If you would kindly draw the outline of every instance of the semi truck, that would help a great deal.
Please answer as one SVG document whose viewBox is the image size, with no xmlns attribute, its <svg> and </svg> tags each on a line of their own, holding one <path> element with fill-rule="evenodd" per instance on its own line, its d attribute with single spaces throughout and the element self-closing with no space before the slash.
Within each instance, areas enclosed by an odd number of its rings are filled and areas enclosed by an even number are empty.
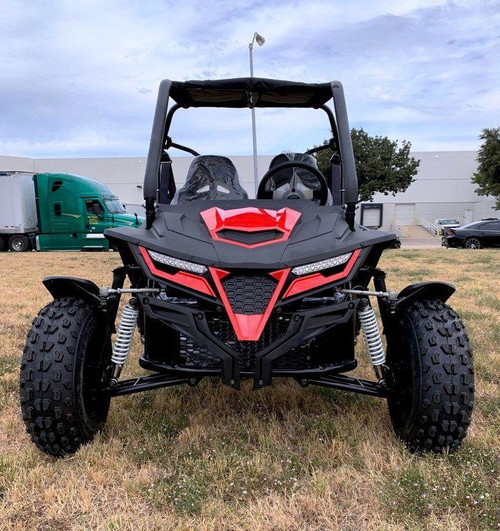
<svg viewBox="0 0 500 531">
<path fill-rule="evenodd" d="M 111 227 L 130 226 L 139 226 L 144 218 L 126 212 L 118 197 L 106 185 L 92 178 L 64 173 L 31 173 L 15 171 L 0 172 L 0 251 L 10 250 L 16 252 L 28 251 L 34 249 L 41 251 L 60 250 L 109 250 L 109 243 L 103 234 L 104 230 Z"/>
</svg>

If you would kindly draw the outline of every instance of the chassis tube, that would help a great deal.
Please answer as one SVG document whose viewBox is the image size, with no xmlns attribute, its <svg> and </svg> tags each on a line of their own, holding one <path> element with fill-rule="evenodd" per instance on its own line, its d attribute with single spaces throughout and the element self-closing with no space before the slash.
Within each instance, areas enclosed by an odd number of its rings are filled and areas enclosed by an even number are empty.
<svg viewBox="0 0 500 531">
<path fill-rule="evenodd" d="M 331 84 L 338 130 L 343 172 L 342 176 L 344 192 L 344 203 L 349 204 L 357 203 L 358 199 L 358 184 L 350 130 L 344 93 L 342 84 L 338 81 L 333 81 Z"/>
<path fill-rule="evenodd" d="M 163 80 L 160 85 L 153 123 L 151 137 L 146 166 L 144 181 L 144 198 L 146 201 L 151 199 L 156 200 L 158 184 L 158 177 L 163 146 L 163 141 L 170 89 L 172 82 L 169 80 Z"/>
</svg>

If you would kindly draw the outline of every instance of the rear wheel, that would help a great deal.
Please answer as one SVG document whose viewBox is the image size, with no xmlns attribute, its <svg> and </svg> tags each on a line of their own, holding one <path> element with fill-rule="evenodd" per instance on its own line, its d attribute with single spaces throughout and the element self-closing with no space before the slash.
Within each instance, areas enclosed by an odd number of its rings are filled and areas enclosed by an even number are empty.
<svg viewBox="0 0 500 531">
<path fill-rule="evenodd" d="M 30 239 L 26 235 L 17 234 L 10 237 L 8 241 L 8 245 L 10 250 L 14 252 L 23 252 L 31 250 L 32 248 Z"/>
<path fill-rule="evenodd" d="M 73 453 L 83 444 L 92 440 L 96 432 L 103 427 L 109 410 L 110 398 L 99 391 L 103 383 L 105 368 L 111 354 L 110 339 L 103 348 L 102 334 L 96 309 L 81 299 L 61 298 L 50 303 L 40 311 L 29 332 L 23 354 L 20 383 L 22 411 L 27 430 L 36 446 L 47 454 L 59 457 Z"/>
<path fill-rule="evenodd" d="M 464 243 L 464 247 L 470 249 L 480 249 L 481 247 L 481 242 L 479 238 L 475 237 L 471 237 L 466 239 Z"/>
<path fill-rule="evenodd" d="M 408 446 L 412 452 L 427 451 L 438 453 L 455 451 L 460 445 L 470 423 L 473 404 L 474 382 L 472 356 L 464 326 L 456 314 L 449 306 L 438 300 L 415 301 L 400 312 L 388 338 L 387 359 L 391 392 L 388 401 L 390 415 L 395 432 Z"/>
<path fill-rule="evenodd" d="M 0 252 L 6 251 L 6 242 L 4 237 L 0 235 Z"/>
</svg>

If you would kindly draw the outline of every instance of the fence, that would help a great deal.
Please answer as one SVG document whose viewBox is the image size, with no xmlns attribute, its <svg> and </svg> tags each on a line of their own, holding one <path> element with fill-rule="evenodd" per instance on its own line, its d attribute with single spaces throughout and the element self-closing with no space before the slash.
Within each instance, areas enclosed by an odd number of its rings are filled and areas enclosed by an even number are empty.
<svg viewBox="0 0 500 531">
<path fill-rule="evenodd" d="M 407 238 L 408 236 L 408 228 L 404 225 L 398 220 L 394 217 L 392 221 L 391 228 L 392 230 L 392 228 L 396 229 L 399 233 L 400 236 Z"/>
<path fill-rule="evenodd" d="M 434 235 L 439 236 L 442 230 L 440 227 L 438 227 L 424 218 L 420 218 L 419 223 L 420 227 L 421 226 L 429 232 Z"/>
</svg>

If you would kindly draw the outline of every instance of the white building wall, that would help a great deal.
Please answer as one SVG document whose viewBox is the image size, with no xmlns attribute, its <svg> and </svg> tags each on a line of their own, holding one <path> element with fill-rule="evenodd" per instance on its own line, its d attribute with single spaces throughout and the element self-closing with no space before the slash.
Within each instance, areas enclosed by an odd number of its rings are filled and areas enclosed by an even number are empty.
<svg viewBox="0 0 500 531">
<path fill-rule="evenodd" d="M 383 228 L 389 228 L 397 210 L 406 210 L 401 205 L 414 204 L 414 218 L 413 222 L 417 224 L 422 217 L 432 222 L 439 217 L 456 217 L 463 222 L 468 217 L 473 220 L 499 215 L 492 207 L 495 203 L 494 199 L 477 196 L 474 191 L 475 186 L 470 180 L 477 167 L 477 153 L 473 151 L 449 151 L 445 152 L 412 152 L 413 156 L 421 161 L 416 181 L 410 185 L 407 191 L 394 196 L 381 194 L 374 194 L 373 203 L 383 203 Z M 28 158 L 0 156 L 0 171 L 56 172 L 77 174 L 89 176 L 107 184 L 120 198 L 126 205 L 143 205 L 142 187 L 147 157 L 104 158 L 32 159 Z M 240 181 L 250 197 L 254 197 L 253 160 L 252 156 L 231 156 L 240 177 Z M 173 169 L 177 187 L 183 185 L 192 157 L 173 157 Z M 273 156 L 259 156 L 258 161 L 258 174 L 261 178 L 268 168 Z"/>
<path fill-rule="evenodd" d="M 383 203 L 383 228 L 389 228 L 397 211 L 397 205 L 408 204 L 415 204 L 415 214 L 413 224 L 419 224 L 420 218 L 424 218 L 431 222 L 440 217 L 457 217 L 462 223 L 469 219 L 474 220 L 494 216 L 499 213 L 492 209 L 495 204 L 495 199 L 482 197 L 475 194 L 476 185 L 471 182 L 471 177 L 477 170 L 477 151 L 447 151 L 445 152 L 412 152 L 412 156 L 420 160 L 420 165 L 416 179 L 405 192 L 387 196 L 379 193 L 374 195 L 373 203 Z"/>
<path fill-rule="evenodd" d="M 29 158 L 17 157 L 4 156 L 0 156 L 0 171 L 11 171 L 30 172 L 34 172 L 34 160 Z"/>
</svg>

